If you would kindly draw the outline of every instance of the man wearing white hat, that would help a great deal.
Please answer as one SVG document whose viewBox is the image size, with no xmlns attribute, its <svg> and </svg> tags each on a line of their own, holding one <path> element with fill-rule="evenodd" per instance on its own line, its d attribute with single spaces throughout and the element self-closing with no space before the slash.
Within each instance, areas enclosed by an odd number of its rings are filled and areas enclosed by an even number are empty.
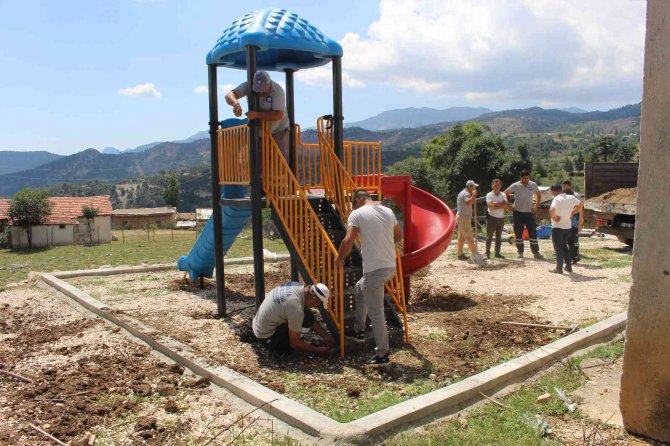
<svg viewBox="0 0 670 446">
<path fill-rule="evenodd" d="M 464 254 L 463 249 L 466 242 L 471 253 L 476 260 L 478 254 L 474 239 L 472 224 L 471 222 L 473 214 L 473 207 L 476 203 L 478 193 L 477 188 L 479 185 L 472 180 L 468 180 L 464 189 L 457 195 L 457 212 L 456 214 L 458 226 L 457 255 L 459 260 L 467 260 L 470 258 Z"/>
<path fill-rule="evenodd" d="M 312 285 L 304 285 L 298 282 L 286 282 L 267 293 L 252 322 L 253 332 L 259 342 L 273 352 L 288 352 L 295 350 L 307 353 L 314 353 L 324 356 L 335 354 L 336 341 L 326 331 L 315 318 L 310 308 L 316 308 L 327 304 L 330 293 L 326 285 L 319 283 Z M 316 346 L 306 342 L 301 339 L 302 328 L 311 328 L 324 340 L 325 346 Z"/>
<path fill-rule="evenodd" d="M 277 83 L 271 80 L 268 72 L 258 71 L 254 74 L 252 90 L 259 96 L 259 111 L 250 111 L 245 114 L 249 120 L 256 120 L 269 121 L 270 131 L 284 157 L 288 160 L 289 150 L 289 131 L 290 125 L 286 109 L 286 101 L 285 94 L 281 86 Z M 225 97 L 226 103 L 232 107 L 234 114 L 238 117 L 242 116 L 243 110 L 238 100 L 248 95 L 248 87 L 247 82 L 243 82 L 233 90 L 227 93 Z"/>
</svg>

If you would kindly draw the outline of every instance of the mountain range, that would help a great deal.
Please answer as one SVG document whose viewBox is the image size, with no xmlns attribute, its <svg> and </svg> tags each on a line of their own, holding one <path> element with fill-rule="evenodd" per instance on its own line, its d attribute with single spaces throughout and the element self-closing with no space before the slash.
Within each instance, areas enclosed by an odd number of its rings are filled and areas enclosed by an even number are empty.
<svg viewBox="0 0 670 446">
<path fill-rule="evenodd" d="M 398 109 L 385 111 L 377 115 L 364 120 L 345 124 L 348 127 L 358 127 L 374 131 L 404 128 L 415 128 L 438 123 L 470 120 L 483 114 L 493 112 L 488 108 L 454 107 L 440 110 L 426 107 L 418 108 L 412 107 L 410 108 Z"/>
<path fill-rule="evenodd" d="M 91 148 L 66 157 L 42 152 L 0 152 L 0 166 L 12 166 L 13 170 L 0 175 L 0 196 L 10 195 L 23 187 L 43 187 L 54 184 L 93 181 L 119 181 L 124 179 L 152 175 L 165 171 L 188 169 L 209 165 L 210 160 L 210 145 L 207 131 L 203 131 L 181 141 L 153 143 L 117 154 L 101 153 Z M 594 133 L 608 133 L 618 129 L 628 132 L 639 132 L 641 102 L 604 112 L 599 111 L 580 113 L 536 107 L 496 112 L 487 112 L 470 119 L 485 123 L 496 133 L 503 135 L 513 135 L 523 133 L 539 133 L 588 131 Z M 455 123 L 451 121 L 409 128 L 396 128 L 376 131 L 355 126 L 344 128 L 344 140 L 382 141 L 384 166 L 405 157 L 410 153 L 417 154 L 424 143 L 447 129 Z M 317 142 L 315 130 L 309 129 L 302 132 L 302 142 Z M 46 161 L 39 162 L 35 153 L 41 154 Z M 4 160 L 3 156 L 14 157 L 14 162 Z M 25 155 L 23 160 L 16 162 L 18 154 Z M 473 114 L 484 109 L 469 109 Z M 399 110 L 392 110 L 391 116 L 397 115 Z M 32 164 L 28 163 L 27 158 L 33 158 Z M 425 109 L 408 109 L 413 111 Z"/>
<path fill-rule="evenodd" d="M 0 175 L 8 174 L 22 171 L 37 167 L 55 160 L 62 158 L 62 156 L 45 151 L 30 151 L 26 152 L 20 151 L 0 151 Z"/>
</svg>

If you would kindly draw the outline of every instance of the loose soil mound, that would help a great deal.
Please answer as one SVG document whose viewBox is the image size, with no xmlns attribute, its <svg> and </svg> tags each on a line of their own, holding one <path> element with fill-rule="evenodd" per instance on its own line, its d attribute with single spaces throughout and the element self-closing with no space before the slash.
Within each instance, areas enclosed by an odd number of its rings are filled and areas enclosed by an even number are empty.
<svg viewBox="0 0 670 446">
<path fill-rule="evenodd" d="M 606 203 L 613 203 L 622 204 L 635 205 L 637 200 L 637 188 L 621 188 L 613 191 L 607 192 L 591 200 Z"/>
</svg>

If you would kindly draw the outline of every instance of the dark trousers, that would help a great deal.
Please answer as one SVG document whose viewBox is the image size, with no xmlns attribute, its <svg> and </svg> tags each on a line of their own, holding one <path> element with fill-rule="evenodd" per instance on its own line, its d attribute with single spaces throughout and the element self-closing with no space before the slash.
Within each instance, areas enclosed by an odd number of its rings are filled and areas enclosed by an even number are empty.
<svg viewBox="0 0 670 446">
<path fill-rule="evenodd" d="M 515 244 L 518 252 L 523 254 L 524 250 L 523 233 L 524 227 L 526 227 L 528 231 L 531 252 L 534 254 L 539 254 L 539 246 L 537 236 L 537 230 L 535 216 L 532 212 L 523 212 L 513 211 L 513 221 L 515 237 Z"/>
<path fill-rule="evenodd" d="M 570 255 L 570 259 L 573 260 L 577 259 L 579 256 L 579 247 L 578 232 L 579 232 L 578 228 L 572 227 L 570 237 L 568 243 Z"/>
<path fill-rule="evenodd" d="M 288 324 L 284 323 L 277 327 L 274 334 L 268 338 L 258 340 L 263 346 L 274 352 L 291 352 L 292 350 L 290 345 Z M 302 325 L 303 328 L 311 328 L 314 324 L 315 320 L 312 310 L 304 309 L 304 317 Z"/>
<path fill-rule="evenodd" d="M 494 233 L 495 233 L 495 253 L 500 255 L 501 245 L 502 233 L 504 226 L 504 218 L 494 217 L 487 213 L 487 228 L 486 251 L 486 256 L 490 255 L 490 250 Z"/>
<path fill-rule="evenodd" d="M 559 271 L 563 271 L 563 266 L 565 263 L 567 271 L 571 269 L 571 262 L 568 242 L 571 236 L 571 229 L 566 229 L 552 228 L 552 241 L 556 256 L 556 269 Z"/>
</svg>

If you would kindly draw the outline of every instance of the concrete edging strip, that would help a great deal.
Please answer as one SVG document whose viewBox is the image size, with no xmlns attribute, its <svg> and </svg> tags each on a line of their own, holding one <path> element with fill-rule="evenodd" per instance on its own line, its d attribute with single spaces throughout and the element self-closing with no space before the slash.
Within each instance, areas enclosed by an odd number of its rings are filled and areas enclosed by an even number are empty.
<svg viewBox="0 0 670 446">
<path fill-rule="evenodd" d="M 576 351 L 590 346 L 612 337 L 625 329 L 627 312 L 623 312 L 519 357 L 453 384 L 405 401 L 345 424 L 336 421 L 304 405 L 286 397 L 224 366 L 213 367 L 199 363 L 180 354 L 155 339 L 148 333 L 134 326 L 128 321 L 109 312 L 110 307 L 61 279 L 92 275 L 87 273 L 95 271 L 100 275 L 100 270 L 83 270 L 57 274 L 43 273 L 38 276 L 44 283 L 65 294 L 90 311 L 123 328 L 155 349 L 199 375 L 207 377 L 214 383 L 226 388 L 248 402 L 257 406 L 266 405 L 267 412 L 313 436 L 325 436 L 337 439 L 360 440 L 363 435 L 380 435 L 402 425 L 437 416 L 441 412 L 474 404 L 483 398 L 480 394 L 500 389 L 523 377 L 527 377 Z M 123 274 L 127 272 L 160 271 L 168 265 L 150 265 L 153 269 L 137 269 L 145 267 L 116 268 L 110 274 Z M 189 346 L 170 340 L 180 345 L 182 350 L 189 350 Z M 175 265 L 169 265 L 169 269 L 173 269 Z M 128 320 L 135 320 L 127 316 Z"/>
<path fill-rule="evenodd" d="M 124 266 L 81 270 L 61 271 L 57 271 L 46 273 L 56 278 L 63 279 L 92 276 L 101 276 L 163 271 L 176 270 L 176 264 L 147 264 L 149 265 L 131 266 Z M 253 264 L 253 257 L 240 257 L 238 258 L 232 258 L 224 259 L 224 265 L 238 265 Z M 290 254 L 266 254 L 264 257 L 265 262 L 272 263 L 290 260 Z"/>
</svg>

